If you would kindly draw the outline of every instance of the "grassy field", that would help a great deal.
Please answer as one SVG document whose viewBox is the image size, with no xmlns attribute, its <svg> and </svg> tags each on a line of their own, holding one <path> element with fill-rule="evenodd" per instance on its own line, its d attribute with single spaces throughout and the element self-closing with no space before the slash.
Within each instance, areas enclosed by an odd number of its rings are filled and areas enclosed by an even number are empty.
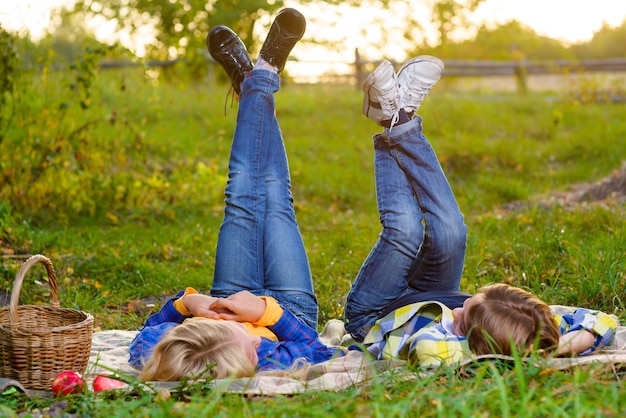
<svg viewBox="0 0 626 418">
<path fill-rule="evenodd" d="M 228 154 L 238 106 L 226 100 L 227 87 L 207 82 L 195 84 L 176 82 L 159 84 L 136 73 L 109 72 L 94 76 L 88 107 L 82 109 L 64 81 L 36 80 L 18 104 L 0 147 L 0 166 L 4 184 L 0 184 L 0 289 L 6 294 L 24 257 L 40 252 L 51 258 L 59 274 L 61 304 L 94 313 L 98 329 L 137 329 L 151 310 L 145 303 L 159 302 L 187 285 L 206 291 L 210 288 L 216 239 L 221 218 Z M 467 219 L 469 238 L 462 290 L 471 292 L 490 282 L 506 282 L 529 289 L 549 303 L 592 307 L 626 318 L 626 208 L 614 199 L 572 206 L 538 204 L 535 196 L 583 182 L 596 182 L 620 167 L 626 159 L 624 104 L 582 103 L 565 93 L 524 96 L 455 93 L 443 83 L 432 92 L 420 111 L 425 121 L 425 132 L 437 152 Z M 393 376 L 339 393 L 316 393 L 287 397 L 245 397 L 212 392 L 202 385 L 162 402 L 147 394 L 97 396 L 92 394 L 70 398 L 64 411 L 77 416 L 185 416 L 189 415 L 274 416 L 624 416 L 624 372 L 591 366 L 566 372 L 551 372 L 520 364 L 509 370 L 486 364 L 468 376 L 444 368 L 435 377 L 407 382 Z M 289 157 L 298 219 L 310 259 L 320 310 L 320 324 L 342 315 L 343 297 L 379 232 L 374 187 L 371 137 L 378 127 L 360 114 L 362 94 L 352 86 L 284 84 L 277 98 L 279 116 Z M 32 271 L 22 289 L 21 303 L 47 303 L 47 293 L 41 271 Z M 3 398 L 0 415 L 49 407 L 51 400 L 26 400 L 12 394 Z M 514 201 L 529 201 L 512 211 L 501 208 Z"/>
</svg>

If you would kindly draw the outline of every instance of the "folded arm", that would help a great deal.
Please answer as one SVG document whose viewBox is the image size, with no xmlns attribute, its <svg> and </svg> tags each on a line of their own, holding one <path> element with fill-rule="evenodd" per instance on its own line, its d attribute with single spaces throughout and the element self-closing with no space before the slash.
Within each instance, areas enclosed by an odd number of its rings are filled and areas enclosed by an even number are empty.
<svg viewBox="0 0 626 418">
<path fill-rule="evenodd" d="M 580 308 L 575 310 L 573 314 L 566 314 L 559 318 L 561 335 L 557 351 L 557 355 L 586 355 L 595 352 L 601 348 L 611 344 L 614 339 L 618 324 L 616 320 L 609 315 L 602 312 Z"/>
</svg>

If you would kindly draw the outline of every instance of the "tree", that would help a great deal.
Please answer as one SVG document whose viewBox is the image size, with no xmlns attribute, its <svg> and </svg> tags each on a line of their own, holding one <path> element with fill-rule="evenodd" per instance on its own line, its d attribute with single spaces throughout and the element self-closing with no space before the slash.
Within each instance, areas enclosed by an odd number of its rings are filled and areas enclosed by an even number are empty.
<svg viewBox="0 0 626 418">
<path fill-rule="evenodd" d="M 575 57 L 572 52 L 558 41 L 538 34 L 531 28 L 513 20 L 494 27 L 483 25 L 478 29 L 475 37 L 458 42 L 449 42 L 444 48 L 440 46 L 421 49 L 420 53 L 434 55 L 446 59 L 473 60 L 518 60 L 523 59 L 538 60 L 571 59 Z"/>
<path fill-rule="evenodd" d="M 148 48 L 147 55 L 152 58 L 163 59 L 171 59 L 196 55 L 200 50 L 204 52 L 206 35 L 211 27 L 218 24 L 225 24 L 237 32 L 249 49 L 256 45 L 253 34 L 254 22 L 265 13 L 270 13 L 283 6 L 283 0 L 238 0 L 234 1 L 214 0 L 78 0 L 72 12 L 89 18 L 98 16 L 117 21 L 118 28 L 129 31 L 134 34 L 144 27 L 153 27 L 155 34 L 155 43 Z"/>
<path fill-rule="evenodd" d="M 558 41 L 538 34 L 532 29 L 514 20 L 498 26 L 492 29 L 482 26 L 479 30 L 474 41 L 478 46 L 478 50 L 474 51 L 473 59 L 496 59 L 505 60 L 525 58 L 531 60 L 540 60 L 569 59 L 573 58 L 572 54 Z"/>
<path fill-rule="evenodd" d="M 432 14 L 432 22 L 437 26 L 439 37 L 439 43 L 444 49 L 450 40 L 450 35 L 457 27 L 467 26 L 467 15 L 475 10 L 485 0 L 468 0 L 464 1 L 452 0 L 431 0 Z"/>
<path fill-rule="evenodd" d="M 596 32 L 590 41 L 586 43 L 578 45 L 573 45 L 572 49 L 578 58 L 583 59 L 618 58 L 626 58 L 626 50 L 623 45 L 626 38 L 626 19 L 621 26 L 613 28 L 605 24 L 598 32 Z"/>
<path fill-rule="evenodd" d="M 150 27 L 154 29 L 156 41 L 149 49 L 147 53 L 150 58 L 169 59 L 185 56 L 189 60 L 189 54 L 199 49 L 204 50 L 205 37 L 211 27 L 217 24 L 224 24 L 232 28 L 242 39 L 250 51 L 255 51 L 258 41 L 254 36 L 254 23 L 262 16 L 271 15 L 284 6 L 284 0 L 77 0 L 72 13 L 80 15 L 86 20 L 96 16 L 116 21 L 119 28 L 135 33 L 141 28 Z M 484 0 L 422 0 L 422 4 L 427 6 L 431 11 L 431 19 L 437 28 L 440 44 L 444 45 L 448 43 L 452 32 L 457 28 L 467 26 L 467 15 L 476 9 Z M 417 23 L 424 20 L 422 15 L 419 19 L 401 12 L 414 9 L 414 2 L 407 0 L 369 0 L 365 2 L 354 0 L 327 0 L 316 2 L 332 5 L 340 4 L 366 8 L 396 10 L 400 21 L 404 21 L 411 32 L 422 27 Z M 314 0 L 301 0 L 301 4 L 314 3 Z"/>
<path fill-rule="evenodd" d="M 20 58 L 18 52 L 16 35 L 8 33 L 0 24 L 0 145 L 2 144 L 5 134 L 5 128 L 12 115 L 14 94 L 16 89 L 17 80 L 21 67 Z"/>
</svg>

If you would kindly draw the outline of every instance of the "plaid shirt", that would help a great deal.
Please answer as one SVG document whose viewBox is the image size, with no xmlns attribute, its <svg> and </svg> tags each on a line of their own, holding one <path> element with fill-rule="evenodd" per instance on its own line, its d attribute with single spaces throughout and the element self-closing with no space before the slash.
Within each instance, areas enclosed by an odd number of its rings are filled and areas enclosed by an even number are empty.
<svg viewBox="0 0 626 418">
<path fill-rule="evenodd" d="M 471 352 L 466 338 L 452 333 L 452 311 L 440 302 L 420 302 L 398 308 L 377 321 L 366 336 L 364 342 L 369 352 L 379 359 L 396 359 L 407 360 L 411 366 L 433 367 L 445 363 L 455 363 L 471 357 Z M 584 329 L 593 333 L 596 337 L 594 345 L 579 355 L 586 355 L 612 343 L 618 324 L 612 317 L 601 312 L 578 308 L 573 313 L 555 317 L 560 326 L 561 335 L 570 332 Z"/>
<path fill-rule="evenodd" d="M 452 311 L 440 302 L 418 302 L 398 308 L 376 321 L 364 339 L 364 343 L 370 353 L 380 360 L 385 359 L 395 359 L 408 360 L 410 365 L 435 366 L 444 363 L 458 362 L 471 354 L 466 338 L 458 336 L 452 333 Z"/>
<path fill-rule="evenodd" d="M 556 318 L 560 328 L 561 335 L 571 332 L 582 330 L 587 330 L 596 336 L 593 346 L 579 354 L 579 356 L 587 355 L 597 351 L 601 348 L 612 344 L 619 324 L 613 317 L 602 312 L 582 308 L 578 308 L 572 314 L 557 315 Z"/>
<path fill-rule="evenodd" d="M 319 340 L 317 332 L 302 322 L 287 309 L 283 308 L 283 314 L 275 324 L 267 327 L 279 338 L 277 342 L 261 337 L 261 343 L 257 350 L 259 362 L 256 370 L 264 370 L 282 368 L 288 368 L 298 359 L 302 358 L 313 364 L 328 360 L 337 353 L 341 355 L 336 349 L 327 347 Z M 189 317 L 180 313 L 174 306 L 174 301 L 185 293 L 181 291 L 175 298 L 168 301 L 159 312 L 149 317 L 146 322 L 130 345 L 130 356 L 129 363 L 140 368 L 151 355 L 155 346 L 171 329 L 180 324 Z"/>
</svg>

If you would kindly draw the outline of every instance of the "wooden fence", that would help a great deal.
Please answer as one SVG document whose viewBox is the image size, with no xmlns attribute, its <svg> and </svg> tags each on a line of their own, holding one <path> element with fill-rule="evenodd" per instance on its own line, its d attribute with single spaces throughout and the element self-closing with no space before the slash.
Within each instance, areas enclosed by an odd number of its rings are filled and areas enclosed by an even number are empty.
<svg viewBox="0 0 626 418">
<path fill-rule="evenodd" d="M 478 77 L 501 76 L 511 76 L 515 77 L 519 93 L 526 93 L 529 75 L 576 73 L 603 72 L 626 72 L 626 58 L 611 58 L 609 59 L 581 60 L 577 61 L 565 60 L 534 61 L 526 60 L 493 61 L 487 60 L 444 60 L 445 66 L 445 77 Z M 361 60 L 356 50 L 354 63 L 357 85 L 360 85 L 369 72 L 369 67 L 372 63 L 368 61 Z"/>
<path fill-rule="evenodd" d="M 608 59 L 580 60 L 579 61 L 563 60 L 529 61 L 531 60 L 509 61 L 445 60 L 445 77 L 472 77 L 511 76 L 515 77 L 519 92 L 525 92 L 527 88 L 527 79 L 529 75 L 576 73 L 603 72 L 626 72 L 626 58 L 612 58 Z M 354 63 L 341 63 L 354 69 L 350 74 L 324 74 L 323 79 L 328 80 L 334 78 L 338 80 L 352 80 L 358 87 L 377 62 L 362 59 L 356 50 Z M 162 61 L 150 60 L 143 63 L 124 61 L 104 61 L 99 64 L 100 68 L 106 69 L 137 66 L 156 67 L 167 67 L 183 63 L 185 60 L 176 60 Z M 319 64 L 324 62 L 318 61 L 297 60 L 298 65 Z M 215 62 L 209 58 L 209 65 L 214 66 Z"/>
</svg>

